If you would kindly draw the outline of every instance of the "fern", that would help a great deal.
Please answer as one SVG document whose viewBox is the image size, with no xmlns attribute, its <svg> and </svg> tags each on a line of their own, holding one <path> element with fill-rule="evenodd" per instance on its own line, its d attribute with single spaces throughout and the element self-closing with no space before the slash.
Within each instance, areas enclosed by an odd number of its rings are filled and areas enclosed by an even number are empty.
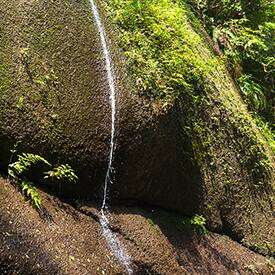
<svg viewBox="0 0 275 275">
<path fill-rule="evenodd" d="M 31 181 L 27 180 L 26 176 L 23 176 L 32 166 L 40 163 L 45 164 L 49 167 L 53 166 L 49 162 L 39 155 L 27 153 L 22 153 L 24 154 L 18 156 L 18 161 L 17 161 L 8 165 L 8 173 L 11 178 L 18 184 L 22 192 L 31 202 L 35 208 L 40 209 L 41 207 L 41 199 L 36 189 Z M 44 179 L 53 178 L 60 180 L 67 180 L 75 183 L 78 179 L 77 175 L 75 174 L 73 169 L 67 164 L 65 164 L 53 169 L 53 171 L 49 171 L 45 173 Z M 15 149 L 10 153 L 14 154 Z"/>
<path fill-rule="evenodd" d="M 196 214 L 190 218 L 184 218 L 182 222 L 185 225 L 191 225 L 194 230 L 198 233 L 202 235 L 204 235 L 208 233 L 208 231 L 205 226 L 206 224 L 206 219 L 201 215 Z"/>
<path fill-rule="evenodd" d="M 33 187 L 32 182 L 30 182 L 24 179 L 21 183 L 22 193 L 26 195 L 31 201 L 36 208 L 39 209 L 41 208 L 41 200 L 39 195 L 35 187 Z"/>
<path fill-rule="evenodd" d="M 38 209 L 42 208 L 41 207 L 41 200 L 37 191 L 33 186 L 33 183 L 27 180 L 25 179 L 27 178 L 22 178 L 22 174 L 27 171 L 28 171 L 31 166 L 39 163 L 43 163 L 47 165 L 47 166 L 51 166 L 51 165 L 47 160 L 42 157 L 38 155 L 27 153 L 23 153 L 23 154 L 18 156 L 18 161 L 15 162 L 11 164 L 9 164 L 8 168 L 8 172 L 9 176 L 15 180 L 20 186 L 22 192 L 26 197 L 30 199 L 31 203 Z M 14 153 L 12 150 L 12 154 Z"/>
<path fill-rule="evenodd" d="M 253 111 L 259 115 L 264 117 L 270 124 L 274 124 L 275 118 L 274 105 L 275 107 L 274 86 L 274 80 L 275 62 L 274 53 L 275 49 L 274 36 L 275 31 L 274 14 L 274 1 L 266 0 L 242 1 L 244 0 L 187 0 L 198 15 L 209 33 L 220 49 L 220 53 L 224 53 L 223 59 L 237 78 L 243 73 L 253 76 L 254 83 L 241 83 L 242 94 L 245 100 Z"/>
<path fill-rule="evenodd" d="M 45 179 L 51 178 L 55 178 L 59 180 L 67 180 L 74 183 L 78 180 L 78 176 L 74 173 L 74 170 L 69 166 L 71 165 L 66 164 L 65 165 L 61 165 L 53 170 L 54 171 L 49 171 L 44 173 L 45 175 Z"/>
<path fill-rule="evenodd" d="M 14 145 L 12 149 L 10 149 L 11 156 L 10 157 L 9 163 L 10 165 L 12 161 L 15 154 L 16 154 L 19 144 L 20 146 L 21 141 L 17 141 Z"/>
<path fill-rule="evenodd" d="M 243 75 L 243 76 L 239 78 L 239 80 L 241 91 L 249 107 L 250 106 L 255 111 L 264 109 L 266 106 L 266 100 L 264 92 L 262 86 L 257 83 L 253 80 L 252 76 L 248 75 Z"/>
<path fill-rule="evenodd" d="M 21 155 L 19 155 L 18 159 L 19 160 L 11 164 L 10 163 L 8 169 L 8 173 L 12 178 L 16 178 L 18 177 L 28 170 L 31 166 L 39 163 L 43 163 L 47 165 L 47 166 L 51 166 L 51 164 L 46 160 L 42 157 L 38 155 L 28 153 L 24 153 Z"/>
</svg>

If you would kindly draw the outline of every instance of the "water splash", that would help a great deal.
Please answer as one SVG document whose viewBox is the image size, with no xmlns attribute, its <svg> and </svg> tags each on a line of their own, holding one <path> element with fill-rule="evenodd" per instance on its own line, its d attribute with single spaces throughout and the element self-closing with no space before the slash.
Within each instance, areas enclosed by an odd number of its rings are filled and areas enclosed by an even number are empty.
<svg viewBox="0 0 275 275">
<path fill-rule="evenodd" d="M 133 272 L 130 266 L 130 258 L 118 239 L 115 235 L 110 228 L 110 223 L 108 218 L 107 199 L 108 184 L 111 183 L 112 166 L 113 162 L 115 137 L 116 107 L 116 88 L 113 73 L 111 58 L 107 43 L 106 33 L 102 24 L 96 4 L 94 0 L 89 0 L 91 7 L 95 20 L 96 25 L 100 36 L 101 45 L 105 62 L 106 76 L 108 81 L 109 91 L 109 96 L 111 108 L 111 132 L 110 151 L 109 156 L 108 167 L 105 178 L 104 187 L 104 195 L 101 210 L 100 224 L 101 224 L 103 234 L 111 250 L 120 263 L 124 266 L 128 273 L 128 274 L 132 274 Z"/>
</svg>

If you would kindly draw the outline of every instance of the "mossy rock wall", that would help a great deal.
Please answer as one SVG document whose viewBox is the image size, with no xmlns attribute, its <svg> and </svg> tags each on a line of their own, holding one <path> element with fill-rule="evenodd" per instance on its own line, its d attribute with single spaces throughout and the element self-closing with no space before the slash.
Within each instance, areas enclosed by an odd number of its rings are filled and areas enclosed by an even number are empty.
<svg viewBox="0 0 275 275">
<path fill-rule="evenodd" d="M 76 185 L 63 185 L 60 193 L 71 198 L 86 197 L 102 197 L 105 174 L 107 169 L 110 143 L 111 119 L 108 88 L 99 38 L 93 19 L 88 1 L 17 1 L 3 1 L 1 8 L 1 51 L 0 136 L 0 144 L 1 148 L 0 163 L 1 170 L 6 171 L 10 157 L 10 150 L 17 141 L 21 141 L 19 151 L 38 153 L 56 164 L 69 163 L 74 167 L 80 177 L 80 182 Z M 192 192 L 192 199 L 177 182 L 194 182 L 190 185 L 193 191 L 200 178 L 198 168 L 188 160 L 187 167 L 195 172 L 186 176 L 181 167 L 175 168 L 173 164 L 182 162 L 182 156 L 179 148 L 190 147 L 191 143 L 181 144 L 181 132 L 174 133 L 178 122 L 174 119 L 176 113 L 172 110 L 168 113 L 163 113 L 158 103 L 133 93 L 119 48 L 115 46 L 116 34 L 111 30 L 111 26 L 104 22 L 109 34 L 109 43 L 112 47 L 112 55 L 115 67 L 117 90 L 116 150 L 114 158 L 115 174 L 114 184 L 109 193 L 110 197 L 140 200 L 170 208 L 183 210 L 190 215 L 198 210 L 198 192 Z M 180 195 L 173 199 L 173 207 L 170 202 L 175 192 Z M 182 203 L 182 198 L 186 198 L 186 203 Z M 156 189 L 158 192 L 151 198 Z M 169 180 L 172 185 L 166 185 Z"/>
<path fill-rule="evenodd" d="M 112 51 L 118 90 L 117 99 L 118 103 L 114 183 L 110 188 L 109 196 L 113 198 L 138 201 L 191 215 L 201 212 L 207 219 L 209 228 L 227 233 L 231 236 L 264 253 L 274 251 L 272 244 L 273 231 L 272 200 L 274 180 L 274 157 L 245 107 L 232 80 L 221 63 L 214 55 L 200 34 L 199 24 L 182 1 L 143 1 L 144 9 L 139 8 L 141 1 L 119 1 L 98 1 Z M 102 188 L 108 160 L 111 124 L 108 90 L 99 39 L 88 1 L 28 1 L 2 0 L 0 11 L 0 168 L 6 170 L 10 156 L 10 150 L 16 141 L 21 141 L 20 150 L 41 154 L 54 163 L 70 163 L 80 175 L 80 183 L 74 186 L 62 186 L 62 193 L 73 198 L 80 196 L 94 197 L 102 195 Z M 127 22 L 136 17 L 139 24 L 127 28 Z M 162 62 L 172 60 L 162 67 Z M 147 18 L 151 24 L 145 25 Z"/>
<path fill-rule="evenodd" d="M 229 74 L 222 60 L 215 56 L 214 52 L 210 47 L 200 24 L 185 1 L 157 0 L 134 1 L 130 0 L 117 1 L 111 0 L 103 1 L 107 13 L 117 29 L 119 43 L 126 57 L 126 63 L 136 90 L 145 97 L 154 98 L 165 108 L 176 110 L 176 119 L 181 127 L 183 142 L 187 140 L 191 143 L 192 152 L 182 150 L 182 159 L 189 158 L 199 167 L 201 179 L 195 183 L 194 192 L 198 191 L 200 212 L 207 218 L 209 228 L 225 232 L 234 238 L 263 253 L 270 253 L 274 251 L 273 241 L 274 231 L 273 206 L 274 184 L 274 153 L 270 148 L 248 111 L 239 94 L 238 88 Z M 180 162 L 173 167 L 181 166 L 185 174 L 189 174 L 193 172 Z M 177 186 L 187 188 L 183 184 L 186 180 L 177 182 Z M 168 180 L 168 188 L 174 188 Z M 189 195 L 193 194 L 190 189 L 186 189 Z M 178 197 L 175 192 L 174 198 Z M 194 183 L 189 182 L 189 186 Z"/>
</svg>

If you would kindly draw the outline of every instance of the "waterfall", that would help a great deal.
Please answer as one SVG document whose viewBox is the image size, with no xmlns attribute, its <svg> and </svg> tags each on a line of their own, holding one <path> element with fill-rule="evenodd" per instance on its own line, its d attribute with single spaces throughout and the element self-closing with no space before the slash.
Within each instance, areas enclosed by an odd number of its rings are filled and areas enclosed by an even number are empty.
<svg viewBox="0 0 275 275">
<path fill-rule="evenodd" d="M 94 17 L 95 21 L 100 37 L 101 45 L 105 62 L 106 77 L 108 81 L 109 91 L 109 96 L 111 108 L 111 131 L 110 150 L 109 157 L 108 166 L 105 178 L 104 187 L 104 193 L 101 211 L 100 223 L 102 228 L 102 232 L 112 252 L 119 262 L 124 266 L 128 273 L 128 274 L 132 274 L 133 272 L 130 266 L 130 258 L 118 239 L 115 235 L 110 228 L 110 224 L 108 216 L 109 215 L 107 207 L 107 198 L 108 184 L 111 183 L 111 179 L 114 150 L 115 131 L 116 113 L 116 88 L 112 66 L 112 62 L 110 54 L 107 43 L 107 37 L 104 28 L 102 24 L 96 4 L 94 0 L 89 0 Z"/>
</svg>

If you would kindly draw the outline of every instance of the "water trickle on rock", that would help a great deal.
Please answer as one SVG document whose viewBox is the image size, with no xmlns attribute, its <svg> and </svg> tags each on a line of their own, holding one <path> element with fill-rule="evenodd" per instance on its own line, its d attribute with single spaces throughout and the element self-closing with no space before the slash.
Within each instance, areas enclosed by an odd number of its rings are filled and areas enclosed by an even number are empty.
<svg viewBox="0 0 275 275">
<path fill-rule="evenodd" d="M 111 183 L 111 176 L 113 168 L 112 166 L 113 162 L 114 150 L 115 133 L 116 111 L 116 89 L 112 67 L 111 58 L 107 43 L 107 37 L 104 28 L 102 24 L 96 4 L 94 0 L 90 0 L 91 7 L 95 20 L 96 25 L 100 36 L 101 45 L 105 62 L 106 75 L 108 83 L 109 89 L 109 94 L 111 109 L 111 120 L 112 124 L 111 129 L 111 137 L 109 158 L 108 167 L 105 178 L 104 187 L 104 195 L 101 210 L 100 224 L 101 224 L 103 234 L 112 252 L 118 260 L 125 268 L 127 270 L 128 274 L 132 274 L 133 272 L 130 266 L 130 257 L 117 238 L 110 228 L 110 224 L 108 216 L 109 215 L 107 207 L 107 198 L 108 184 Z"/>
</svg>

